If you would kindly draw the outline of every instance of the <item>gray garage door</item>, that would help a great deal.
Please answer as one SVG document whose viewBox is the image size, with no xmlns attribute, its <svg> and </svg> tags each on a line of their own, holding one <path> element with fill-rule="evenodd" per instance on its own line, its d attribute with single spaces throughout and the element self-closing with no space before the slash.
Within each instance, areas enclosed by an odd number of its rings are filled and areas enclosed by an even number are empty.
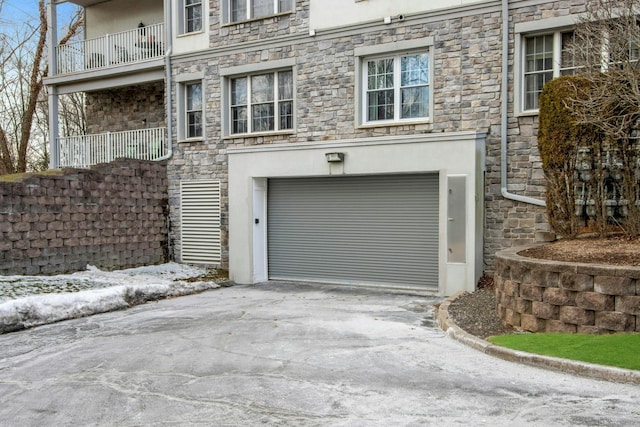
<svg viewBox="0 0 640 427">
<path fill-rule="evenodd" d="M 270 179 L 268 189 L 268 256 L 269 278 L 281 280 L 305 280 L 357 284 L 369 284 L 418 287 L 430 289 L 438 289 L 438 174 L 419 175 L 375 176 Z"/>
</svg>

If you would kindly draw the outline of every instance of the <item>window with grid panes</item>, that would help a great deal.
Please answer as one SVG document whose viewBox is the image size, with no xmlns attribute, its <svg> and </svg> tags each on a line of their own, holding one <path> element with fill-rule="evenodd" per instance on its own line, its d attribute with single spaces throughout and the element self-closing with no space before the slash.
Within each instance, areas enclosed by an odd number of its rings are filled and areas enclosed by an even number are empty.
<svg viewBox="0 0 640 427">
<path fill-rule="evenodd" d="M 366 89 L 364 93 L 365 99 L 364 106 L 365 122 L 392 121 L 398 121 L 410 119 L 424 119 L 429 117 L 430 86 L 429 77 L 430 70 L 428 53 L 415 53 L 389 57 L 370 59 L 365 60 L 363 70 L 365 74 Z"/>
<path fill-rule="evenodd" d="M 229 83 L 230 93 L 230 134 L 236 134 L 267 132 L 293 129 L 293 73 L 290 69 L 281 71 L 231 78 Z"/>
<path fill-rule="evenodd" d="M 228 22 L 235 22 L 256 19 L 290 11 L 293 9 L 293 0 L 226 0 L 228 5 Z"/>
<path fill-rule="evenodd" d="M 538 99 L 544 85 L 553 78 L 563 75 L 575 74 L 577 68 L 574 59 L 573 45 L 574 35 L 573 31 L 562 32 L 558 31 L 553 33 L 525 37 L 524 39 L 523 96 L 523 110 L 538 110 Z"/>
<path fill-rule="evenodd" d="M 203 115 L 202 92 L 202 85 L 199 81 L 198 83 L 193 83 L 185 84 L 185 121 L 186 127 L 185 136 L 188 138 L 195 138 L 203 136 Z"/>
<path fill-rule="evenodd" d="M 184 33 L 198 32 L 202 30 L 202 0 L 184 0 Z"/>
</svg>

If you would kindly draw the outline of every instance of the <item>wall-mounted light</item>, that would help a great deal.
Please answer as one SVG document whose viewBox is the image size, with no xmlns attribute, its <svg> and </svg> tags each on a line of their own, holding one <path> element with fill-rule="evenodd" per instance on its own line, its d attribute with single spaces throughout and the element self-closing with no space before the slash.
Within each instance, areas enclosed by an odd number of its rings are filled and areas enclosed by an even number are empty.
<svg viewBox="0 0 640 427">
<path fill-rule="evenodd" d="M 340 152 L 332 152 L 330 153 L 325 153 L 326 158 L 327 162 L 332 163 L 339 163 L 344 161 L 344 153 Z"/>
</svg>

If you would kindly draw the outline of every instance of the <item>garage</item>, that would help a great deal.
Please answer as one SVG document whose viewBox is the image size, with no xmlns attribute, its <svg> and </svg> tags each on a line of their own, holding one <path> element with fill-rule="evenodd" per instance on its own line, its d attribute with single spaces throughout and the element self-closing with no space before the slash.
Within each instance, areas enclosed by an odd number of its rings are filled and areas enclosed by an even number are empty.
<svg viewBox="0 0 640 427">
<path fill-rule="evenodd" d="M 267 241 L 268 275 L 270 279 L 317 281 L 357 285 L 359 284 L 418 288 L 437 291 L 439 282 L 439 175 L 435 173 L 415 174 L 314 177 L 292 178 L 269 178 L 267 192 Z"/>
</svg>

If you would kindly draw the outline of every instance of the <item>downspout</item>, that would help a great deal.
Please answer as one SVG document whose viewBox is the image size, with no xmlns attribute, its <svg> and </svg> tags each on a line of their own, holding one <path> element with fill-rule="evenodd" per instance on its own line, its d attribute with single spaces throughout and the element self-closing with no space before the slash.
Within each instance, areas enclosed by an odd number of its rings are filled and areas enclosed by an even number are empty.
<svg viewBox="0 0 640 427">
<path fill-rule="evenodd" d="M 167 154 L 155 160 L 158 161 L 162 161 L 171 158 L 173 154 L 172 145 L 172 136 L 173 132 L 172 127 L 172 76 L 171 65 L 172 43 L 172 26 L 173 22 L 172 17 L 171 0 L 166 0 L 165 2 L 166 18 L 165 16 L 166 29 L 165 33 L 167 40 L 167 48 L 165 52 L 165 89 L 167 129 Z"/>
<path fill-rule="evenodd" d="M 503 198 L 539 206 L 546 206 L 545 201 L 538 199 L 515 194 L 508 192 L 507 167 L 507 153 L 508 147 L 507 143 L 508 119 L 508 70 L 509 63 L 508 59 L 509 49 L 509 0 L 502 0 L 502 36 L 503 40 L 502 47 L 502 81 L 501 128 L 501 191 Z"/>
</svg>

